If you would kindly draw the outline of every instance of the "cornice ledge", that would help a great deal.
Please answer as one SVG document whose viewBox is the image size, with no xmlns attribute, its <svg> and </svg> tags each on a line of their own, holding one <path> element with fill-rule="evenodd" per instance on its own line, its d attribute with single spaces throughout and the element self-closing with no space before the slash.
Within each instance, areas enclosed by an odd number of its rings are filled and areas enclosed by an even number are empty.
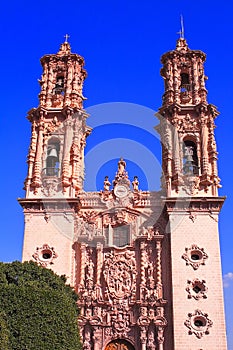
<svg viewBox="0 0 233 350">
<path fill-rule="evenodd" d="M 218 213 L 220 212 L 226 197 L 224 196 L 220 197 L 192 197 L 194 198 L 186 197 L 168 197 L 163 200 L 166 210 L 169 213 L 176 212 L 182 212 L 187 211 L 187 213 L 193 212 L 197 212 L 201 213 L 203 212 L 214 213 Z"/>
</svg>

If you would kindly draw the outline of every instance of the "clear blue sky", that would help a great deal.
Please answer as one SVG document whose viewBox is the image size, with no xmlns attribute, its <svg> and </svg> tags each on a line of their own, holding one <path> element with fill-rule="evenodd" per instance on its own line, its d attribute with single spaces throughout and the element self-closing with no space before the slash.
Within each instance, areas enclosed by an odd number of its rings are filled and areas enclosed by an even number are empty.
<svg viewBox="0 0 233 350">
<path fill-rule="evenodd" d="M 229 350 L 233 350 L 233 260 L 232 256 L 233 232 L 231 221 L 232 213 L 232 135 L 233 131 L 232 112 L 233 52 L 232 48 L 233 26 L 233 5 L 230 1 L 226 2 L 174 0 L 162 1 L 146 0 L 142 2 L 137 0 L 100 1 L 88 0 L 84 1 L 74 0 L 63 1 L 59 0 L 13 1 L 2 1 L 0 5 L 1 51 L 1 81 L 0 85 L 1 95 L 0 147 L 1 157 L 1 212 L 0 261 L 21 260 L 23 232 L 23 214 L 15 198 L 25 196 L 22 188 L 26 173 L 26 158 L 30 137 L 30 126 L 25 117 L 28 110 L 38 105 L 37 95 L 39 91 L 37 80 L 41 76 L 40 57 L 45 54 L 56 53 L 67 32 L 70 36 L 72 51 L 84 55 L 88 72 L 84 94 L 88 99 L 85 104 L 86 108 L 99 104 L 121 102 L 141 105 L 147 110 L 148 119 L 145 123 L 146 130 L 156 122 L 150 118 L 149 109 L 156 111 L 161 105 L 161 98 L 163 91 L 163 81 L 160 75 L 160 56 L 166 51 L 174 49 L 180 25 L 179 21 L 181 12 L 184 16 L 185 36 L 191 49 L 199 49 L 207 53 L 206 72 L 209 78 L 207 82 L 208 93 L 208 101 L 216 105 L 221 113 L 216 122 L 216 133 L 219 156 L 219 171 L 223 186 L 219 195 L 228 195 L 220 217 L 220 234 L 223 272 L 225 284 L 226 312 L 229 340 Z M 153 157 L 147 149 L 146 138 L 137 134 L 138 121 L 133 121 L 134 114 L 133 105 L 123 105 L 129 112 L 126 121 L 135 127 L 130 132 L 141 146 L 138 151 Z M 96 145 L 106 140 L 107 129 L 97 129 L 87 144 L 88 150 L 94 149 L 101 154 L 101 147 L 115 146 L 117 143 Z M 128 152 L 126 157 L 134 163 L 133 154 L 129 151 L 135 145 L 132 137 L 127 141 L 127 136 L 123 135 Z M 105 168 L 96 169 L 97 187 L 100 179 L 105 175 L 104 171 L 114 164 L 110 162 Z M 124 123 L 124 112 L 118 117 L 109 117 L 111 123 Z M 88 111 L 95 110 L 90 120 L 90 126 L 99 125 L 93 117 L 99 110 L 97 106 Z M 107 120 L 108 110 L 101 106 L 101 112 Z M 134 169 L 143 176 L 139 166 Z M 118 111 L 122 106 L 118 105 L 114 110 Z"/>
</svg>

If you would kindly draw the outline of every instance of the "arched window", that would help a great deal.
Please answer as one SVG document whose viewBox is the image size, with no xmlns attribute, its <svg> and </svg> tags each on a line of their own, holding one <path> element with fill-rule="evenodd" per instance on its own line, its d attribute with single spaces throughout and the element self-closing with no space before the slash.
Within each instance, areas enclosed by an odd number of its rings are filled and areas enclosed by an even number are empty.
<svg viewBox="0 0 233 350">
<path fill-rule="evenodd" d="M 46 175 L 49 176 L 59 176 L 59 165 L 60 167 L 59 159 L 60 145 L 59 141 L 55 140 L 49 140 L 47 149 L 46 166 Z"/>
<path fill-rule="evenodd" d="M 185 140 L 183 146 L 183 171 L 185 175 L 198 175 L 199 173 L 198 161 L 196 144 L 193 141 L 189 140 Z"/>
</svg>

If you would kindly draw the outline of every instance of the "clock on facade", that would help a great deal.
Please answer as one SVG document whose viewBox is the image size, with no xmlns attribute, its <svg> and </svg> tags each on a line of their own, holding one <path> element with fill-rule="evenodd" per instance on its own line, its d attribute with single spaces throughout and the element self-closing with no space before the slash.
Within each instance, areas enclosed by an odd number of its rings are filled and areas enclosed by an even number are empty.
<svg viewBox="0 0 233 350">
<path fill-rule="evenodd" d="M 121 198 L 125 198 L 123 197 L 127 196 L 128 192 L 128 188 L 127 190 L 126 186 L 122 185 L 117 185 L 116 187 L 115 185 L 114 191 L 114 195 L 115 193 L 116 197 Z"/>
</svg>

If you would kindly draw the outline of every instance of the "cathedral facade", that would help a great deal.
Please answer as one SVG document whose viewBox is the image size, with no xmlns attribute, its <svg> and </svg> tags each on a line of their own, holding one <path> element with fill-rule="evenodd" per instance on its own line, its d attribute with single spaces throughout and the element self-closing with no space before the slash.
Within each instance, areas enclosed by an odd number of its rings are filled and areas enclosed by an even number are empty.
<svg viewBox="0 0 233 350">
<path fill-rule="evenodd" d="M 60 275 L 65 274 L 79 296 L 80 317 L 78 321 L 84 350 L 190 350 L 227 350 L 224 315 L 218 225 L 218 217 L 225 198 L 217 196 L 220 185 L 217 168 L 217 153 L 214 131 L 217 108 L 207 102 L 206 78 L 204 70 L 205 54 L 201 51 L 190 49 L 182 36 L 177 42 L 176 49 L 164 54 L 161 59 L 162 65 L 161 74 L 164 80 L 165 89 L 158 115 L 159 121 L 157 131 L 161 137 L 162 159 L 162 186 L 159 192 L 141 191 L 137 176 L 131 182 L 128 177 L 126 160 L 120 158 L 116 168 L 116 175 L 112 183 L 105 177 L 102 190 L 98 192 L 84 192 L 84 150 L 87 136 L 91 133 L 91 128 L 86 125 L 87 114 L 83 108 L 83 85 L 86 75 L 83 56 L 71 53 L 70 45 L 66 40 L 61 46 L 57 54 L 44 55 L 41 59 L 43 73 L 40 82 L 39 106 L 30 110 L 27 116 L 32 126 L 31 140 L 28 157 L 28 173 L 25 182 L 25 198 L 19 200 L 24 211 L 25 221 L 23 260 L 32 260 L 45 267 L 50 268 Z"/>
</svg>

